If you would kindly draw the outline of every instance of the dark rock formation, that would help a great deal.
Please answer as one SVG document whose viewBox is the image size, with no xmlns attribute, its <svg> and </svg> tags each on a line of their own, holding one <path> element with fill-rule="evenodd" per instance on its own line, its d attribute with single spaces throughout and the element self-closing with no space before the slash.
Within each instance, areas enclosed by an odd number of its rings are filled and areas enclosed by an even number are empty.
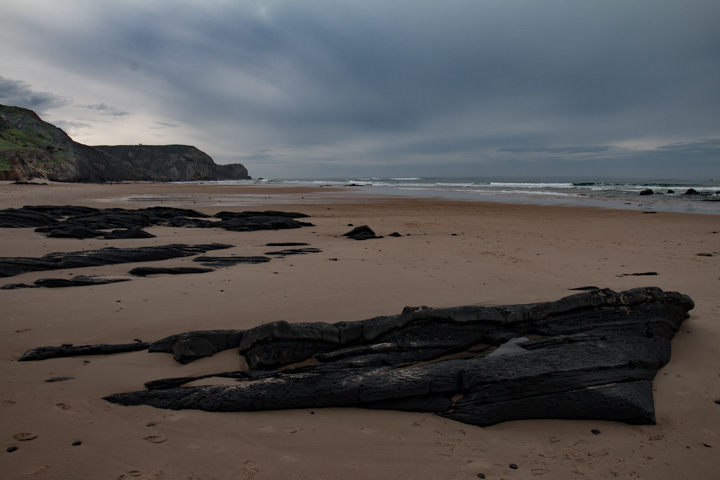
<svg viewBox="0 0 720 480">
<path fill-rule="evenodd" d="M 69 344 L 58 346 L 39 347 L 24 353 L 17 361 L 31 361 L 44 360 L 54 358 L 89 355 L 103 355 L 138 351 L 148 349 L 149 343 L 136 342 L 129 344 L 122 344 L 108 345 L 104 344 L 75 346 Z"/>
<path fill-rule="evenodd" d="M 291 249 L 287 249 L 276 251 L 265 252 L 265 255 L 280 256 L 282 257 L 290 255 L 299 255 L 311 253 L 320 253 L 322 250 L 315 248 L 293 248 Z"/>
<path fill-rule="evenodd" d="M 215 270 L 211 268 L 193 267 L 138 267 L 130 270 L 129 274 L 143 277 L 153 275 L 169 274 L 170 275 L 206 273 Z"/>
<path fill-rule="evenodd" d="M 354 228 L 350 231 L 342 235 L 357 240 L 363 240 L 381 238 L 383 237 L 377 237 L 375 233 L 368 225 L 363 225 Z"/>
<path fill-rule="evenodd" d="M 186 383 L 213 375 L 160 380 L 147 383 L 149 390 L 111 395 L 106 400 L 123 405 L 149 405 L 161 408 L 218 411 L 247 411 L 294 408 L 355 407 L 434 412 L 447 418 L 483 426 L 514 419 L 551 418 L 616 420 L 631 423 L 654 423 L 652 380 L 657 371 L 670 360 L 670 341 L 694 304 L 688 296 L 651 287 L 617 293 L 606 289 L 579 293 L 554 302 L 492 307 L 471 306 L 435 309 L 408 306 L 401 314 L 355 322 L 295 324 L 277 321 L 245 331 L 204 331 L 171 336 L 151 345 L 151 351 L 172 352 L 181 363 L 228 348 L 239 348 L 250 366 L 250 371 L 221 373 L 213 376 L 238 379 L 237 385 L 181 387 Z M 297 366 L 297 362 L 313 359 L 320 364 Z"/>
<path fill-rule="evenodd" d="M 274 247 L 293 247 L 308 246 L 311 244 L 300 242 L 278 242 L 276 243 L 269 243 L 265 244 L 265 246 Z"/>
<path fill-rule="evenodd" d="M 200 358 L 210 356 L 220 351 L 238 347 L 244 332 L 243 330 L 209 330 L 201 331 L 189 332 L 168 337 L 152 343 L 149 347 L 149 352 L 158 352 L 173 353 L 173 358 L 180 363 L 184 364 L 189 363 Z"/>
<path fill-rule="evenodd" d="M 135 227 L 130 227 L 132 228 L 114 230 L 110 232 L 103 235 L 104 239 L 128 239 L 151 238 L 155 238 L 155 235 L 149 233 L 139 228 Z"/>
<path fill-rule="evenodd" d="M 57 288 L 81 286 L 91 286 L 108 284 L 121 282 L 130 280 L 128 278 L 124 278 L 100 276 L 85 276 L 81 275 L 66 279 L 50 278 L 38 279 L 32 284 L 8 284 L 1 287 L 0 288 L 5 290 L 23 288 Z"/>
<path fill-rule="evenodd" d="M 0 227 L 24 228 L 35 227 L 37 232 L 44 233 L 51 238 L 91 238 L 102 237 L 106 239 L 131 238 L 149 238 L 153 236 L 141 229 L 150 226 L 163 226 L 197 228 L 221 228 L 233 231 L 277 230 L 312 226 L 312 223 L 296 220 L 308 216 L 302 213 L 273 211 L 257 212 L 219 212 L 212 221 L 208 215 L 193 210 L 168 207 L 155 207 L 133 210 L 117 208 L 107 209 L 96 209 L 84 207 L 62 206 L 44 206 L 36 207 L 27 206 L 17 209 L 0 210 Z"/>
<path fill-rule="evenodd" d="M 313 226 L 313 224 L 296 220 L 298 218 L 304 218 L 308 216 L 300 213 L 288 212 L 269 211 L 259 212 L 250 211 L 246 212 L 220 212 L 214 216 L 221 219 L 217 227 L 232 231 L 248 231 L 289 229 L 300 228 L 304 226 Z"/>
<path fill-rule="evenodd" d="M 648 188 L 640 192 L 639 195 L 643 196 L 652 195 L 654 194 L 654 191 L 652 189 Z"/>
<path fill-rule="evenodd" d="M 97 250 L 70 252 L 61 252 L 51 253 L 38 258 L 27 257 L 5 258 L 0 258 L 0 277 L 8 277 L 28 272 L 96 266 L 126 263 L 156 261 L 201 254 L 213 250 L 231 248 L 231 245 L 217 244 L 185 245 L 181 243 L 162 246 L 129 248 L 108 248 Z"/>
<path fill-rule="evenodd" d="M 209 267 L 214 267 L 218 268 L 223 267 L 228 267 L 240 264 L 256 264 L 269 262 L 272 258 L 260 256 L 246 256 L 218 257 L 210 257 L 205 256 L 194 258 L 193 261 Z"/>
</svg>

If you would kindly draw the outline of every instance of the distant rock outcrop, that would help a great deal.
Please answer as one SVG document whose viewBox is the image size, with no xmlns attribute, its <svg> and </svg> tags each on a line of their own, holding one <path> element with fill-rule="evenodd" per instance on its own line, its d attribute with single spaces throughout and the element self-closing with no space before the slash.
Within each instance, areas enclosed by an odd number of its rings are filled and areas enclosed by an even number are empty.
<svg viewBox="0 0 720 480">
<path fill-rule="evenodd" d="M 249 179 L 247 170 L 242 164 L 218 165 L 206 154 L 194 147 L 178 145 L 158 146 L 144 146 L 92 147 L 75 142 L 61 129 L 44 121 L 33 111 L 18 107 L 0 105 L 0 180 L 26 181 L 36 178 L 65 182 L 91 182 L 98 183 L 124 181 L 172 181 Z"/>
<path fill-rule="evenodd" d="M 94 148 L 130 164 L 135 171 L 148 180 L 161 182 L 176 181 L 221 180 L 249 179 L 247 168 L 240 164 L 217 165 L 210 156 L 193 146 L 179 145 L 163 145 L 159 146 L 141 145 L 120 145 L 118 146 L 98 146 Z"/>
</svg>

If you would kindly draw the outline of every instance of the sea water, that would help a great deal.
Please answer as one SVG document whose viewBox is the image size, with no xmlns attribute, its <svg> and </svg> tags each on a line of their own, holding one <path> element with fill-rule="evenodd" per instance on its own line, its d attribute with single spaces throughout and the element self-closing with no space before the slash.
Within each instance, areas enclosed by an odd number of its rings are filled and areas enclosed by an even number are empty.
<svg viewBox="0 0 720 480">
<path fill-rule="evenodd" d="M 423 177 L 399 177 L 349 177 L 339 178 L 265 179 L 207 182 L 192 182 L 224 185 L 241 184 L 254 184 L 295 186 L 340 187 L 352 189 L 368 196 L 383 195 L 396 195 L 412 197 L 433 197 L 458 200 L 551 205 L 580 205 L 610 208 L 627 208 L 648 211 L 671 211 L 693 213 L 720 214 L 720 180 L 691 180 L 683 181 L 662 179 L 643 181 L 619 179 L 573 178 L 551 179 L 543 178 Z M 652 190 L 653 195 L 640 195 L 647 190 Z M 686 194 L 694 190 L 696 194 Z"/>
</svg>

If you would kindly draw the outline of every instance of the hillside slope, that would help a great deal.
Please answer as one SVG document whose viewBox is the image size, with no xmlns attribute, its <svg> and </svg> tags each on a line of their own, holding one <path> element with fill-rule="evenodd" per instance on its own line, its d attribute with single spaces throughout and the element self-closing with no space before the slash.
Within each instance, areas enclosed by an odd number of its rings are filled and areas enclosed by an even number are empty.
<svg viewBox="0 0 720 480">
<path fill-rule="evenodd" d="M 126 146 L 97 148 L 75 142 L 61 129 L 44 121 L 33 111 L 18 107 L 0 105 L 0 180 L 26 181 L 35 178 L 66 182 L 89 182 L 100 183 L 118 181 L 176 181 L 238 179 L 250 178 L 242 164 L 218 165 L 206 154 L 194 147 L 174 145 L 166 146 Z"/>
</svg>

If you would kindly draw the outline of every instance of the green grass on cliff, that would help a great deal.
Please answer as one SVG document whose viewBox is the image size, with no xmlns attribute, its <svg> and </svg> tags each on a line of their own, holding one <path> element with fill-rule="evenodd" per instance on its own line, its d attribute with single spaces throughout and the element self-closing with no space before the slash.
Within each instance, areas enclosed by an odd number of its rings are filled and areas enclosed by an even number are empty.
<svg viewBox="0 0 720 480">
<path fill-rule="evenodd" d="M 18 129 L 8 129 L 0 132 L 0 171 L 11 171 L 9 159 L 14 152 L 21 152 L 36 149 L 40 149 L 47 152 L 51 155 L 46 157 L 35 166 L 41 169 L 54 164 L 61 163 L 69 159 L 70 155 L 52 142 L 45 139 L 43 135 Z"/>
<path fill-rule="evenodd" d="M 47 148 L 51 143 L 35 135 L 33 135 L 25 131 L 17 129 L 8 129 L 0 133 L 0 149 L 10 149 L 33 148 Z"/>
</svg>

